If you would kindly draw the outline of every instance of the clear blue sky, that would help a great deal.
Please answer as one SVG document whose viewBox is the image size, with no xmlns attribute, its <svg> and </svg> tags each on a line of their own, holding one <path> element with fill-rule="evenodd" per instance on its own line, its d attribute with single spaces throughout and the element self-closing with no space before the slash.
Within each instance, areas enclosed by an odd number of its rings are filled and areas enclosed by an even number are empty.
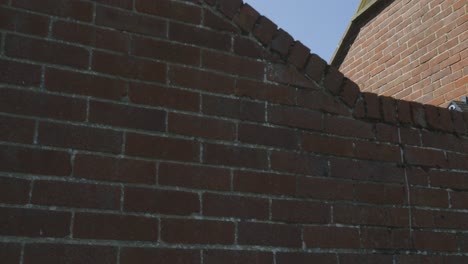
<svg viewBox="0 0 468 264">
<path fill-rule="evenodd" d="M 258 0 L 243 0 L 252 6 L 259 12 L 270 19 L 294 37 L 310 48 L 312 52 L 317 54 L 328 62 L 333 54 L 361 0 Z"/>
</svg>

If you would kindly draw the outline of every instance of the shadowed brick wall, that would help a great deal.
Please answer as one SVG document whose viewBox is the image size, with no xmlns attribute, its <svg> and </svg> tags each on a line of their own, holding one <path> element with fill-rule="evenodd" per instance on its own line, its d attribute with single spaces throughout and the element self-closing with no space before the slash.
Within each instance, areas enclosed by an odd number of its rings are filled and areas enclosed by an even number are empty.
<svg viewBox="0 0 468 264">
<path fill-rule="evenodd" d="M 371 19 L 360 19 L 356 24 L 357 32 L 353 33 L 354 42 L 346 42 L 342 45 L 350 45 L 349 51 L 341 64 L 340 70 L 347 76 L 358 83 L 362 91 L 370 92 L 401 99 L 446 107 L 451 100 L 460 100 L 461 96 L 468 95 L 468 4 L 466 0 L 426 0 L 420 1 L 398 0 L 382 0 L 382 2 L 392 2 Z"/>
<path fill-rule="evenodd" d="M 359 92 L 358 86 L 326 63 L 250 7 L 237 0 L 173 1 L 162 0 L 108 1 L 49 0 L 45 1 L 3 0 L 0 10 L 1 45 L 0 62 L 0 257 L 2 264 L 70 263 L 122 264 L 143 263 L 185 264 L 254 263 L 259 264 L 344 263 L 468 263 L 468 115 L 428 106 Z"/>
</svg>

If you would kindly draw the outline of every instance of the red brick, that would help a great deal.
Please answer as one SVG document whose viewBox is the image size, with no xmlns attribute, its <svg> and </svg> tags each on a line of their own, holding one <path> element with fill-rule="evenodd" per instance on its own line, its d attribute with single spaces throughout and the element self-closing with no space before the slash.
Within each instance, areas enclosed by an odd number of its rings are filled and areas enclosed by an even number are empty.
<svg viewBox="0 0 468 264">
<path fill-rule="evenodd" d="M 175 215 L 191 215 L 199 212 L 200 208 L 199 198 L 197 193 L 187 192 L 182 191 L 162 190 L 145 188 L 131 187 L 127 187 L 124 191 L 124 210 L 132 212 L 153 213 Z"/>
<path fill-rule="evenodd" d="M 413 145 L 420 146 L 421 144 L 421 139 L 420 132 L 418 129 L 414 129 L 410 128 L 401 127 L 399 128 L 400 132 L 400 142 L 406 145 Z"/>
<path fill-rule="evenodd" d="M 334 179 L 317 178 L 307 177 L 298 177 L 296 181 L 296 196 L 302 197 L 322 199 L 331 200 L 354 200 L 354 190 L 353 183 Z"/>
<path fill-rule="evenodd" d="M 231 94 L 235 93 L 234 92 L 235 82 L 233 78 L 215 73 L 188 68 L 178 67 L 171 67 L 169 75 L 170 80 L 171 84 L 184 87 L 211 92 Z"/>
<path fill-rule="evenodd" d="M 360 183 L 355 185 L 354 189 L 355 195 L 355 200 L 359 202 L 369 203 L 374 204 L 397 204 L 401 205 L 406 204 L 407 200 L 406 195 L 406 190 L 404 186 L 396 185 L 376 184 Z M 411 199 L 413 198 L 411 195 Z"/>
<path fill-rule="evenodd" d="M 399 138 L 398 127 L 394 125 L 388 125 L 380 123 L 379 123 L 377 124 L 376 125 L 376 136 L 377 140 L 382 142 L 399 143 Z"/>
<path fill-rule="evenodd" d="M 326 132 L 335 135 L 345 136 L 350 137 L 365 138 L 370 139 L 374 138 L 374 134 L 371 123 L 363 122 L 364 121 L 355 120 L 347 118 L 332 116 L 326 116 L 324 120 L 324 128 Z"/>
<path fill-rule="evenodd" d="M 126 147 L 125 154 L 133 156 L 138 156 L 150 158 L 174 160 L 179 161 L 198 161 L 199 149 L 199 144 L 191 140 L 153 136 L 130 133 L 127 136 Z"/>
<path fill-rule="evenodd" d="M 360 248 L 359 229 L 355 228 L 335 227 L 305 227 L 304 232 L 304 241 L 306 248 Z"/>
<path fill-rule="evenodd" d="M 234 75 L 239 76 L 252 78 L 260 80 L 263 80 L 264 72 L 264 63 L 244 57 L 238 56 L 229 55 L 222 53 L 210 51 L 203 51 L 202 56 L 202 66 L 206 68 L 211 69 L 225 73 Z"/>
<path fill-rule="evenodd" d="M 457 229 L 466 230 L 468 227 L 468 216 L 466 213 L 462 212 L 439 211 L 431 211 L 433 212 L 434 220 L 434 227 L 441 229 Z"/>
<path fill-rule="evenodd" d="M 83 239 L 112 240 L 152 241 L 156 241 L 158 237 L 158 219 L 138 216 L 106 214 L 88 213 L 76 213 L 74 219 L 73 234 L 74 238 Z"/>
<path fill-rule="evenodd" d="M 338 101 L 336 97 L 329 94 L 322 90 L 302 89 L 297 89 L 297 105 L 311 109 L 315 110 L 319 110 L 323 112 L 336 114 L 344 116 L 348 116 L 352 113 L 350 111 L 342 102 Z"/>
<path fill-rule="evenodd" d="M 108 246 L 75 245 L 67 244 L 62 245 L 58 244 L 26 244 L 24 252 L 24 264 L 33 264 L 48 263 L 52 264 L 67 263 L 85 263 L 89 264 L 114 263 L 117 259 L 117 248 Z"/>
<path fill-rule="evenodd" d="M 220 97 L 208 95 L 203 95 L 202 100 L 202 113 L 210 115 L 221 116 L 241 120 L 258 121 L 260 122 L 265 121 L 265 104 L 257 102 L 244 100 L 237 98 L 236 99 Z"/>
<path fill-rule="evenodd" d="M 294 225 L 282 224 L 270 224 L 262 223 L 244 222 L 240 222 L 238 228 L 238 243 L 242 245 L 253 245 L 266 246 L 283 247 L 300 248 L 302 243 L 301 242 L 301 232 L 299 227 Z"/>
<path fill-rule="evenodd" d="M 430 254 L 432 255 L 402 255 L 398 256 L 398 260 L 397 258 L 399 264 L 416 264 L 421 263 L 442 264 L 454 264 L 463 263 L 467 261 L 468 259 L 467 257 L 459 256 L 442 256 L 436 255 Z"/>
<path fill-rule="evenodd" d="M 451 150 L 459 152 L 464 152 L 465 148 L 460 139 L 460 138 L 450 134 L 443 134 L 426 131 L 422 131 L 422 145 L 426 147 L 431 147 L 439 149 L 447 150 Z"/>
<path fill-rule="evenodd" d="M 238 130 L 238 135 L 239 141 L 254 144 L 264 145 L 281 148 L 290 149 L 298 149 L 299 137 L 298 133 L 291 129 L 280 128 L 240 123 Z"/>
<path fill-rule="evenodd" d="M 383 120 L 388 123 L 395 124 L 397 123 L 397 119 L 396 102 L 393 98 L 389 97 L 380 97 L 380 103 L 382 106 L 382 108 Z"/>
<path fill-rule="evenodd" d="M 462 209 L 468 209 L 468 192 L 450 192 L 450 199 L 451 205 L 453 208 Z"/>
<path fill-rule="evenodd" d="M 362 93 L 363 97 L 365 101 L 366 109 L 366 117 L 374 119 L 381 119 L 380 107 L 380 103 L 379 98 L 376 94 L 370 93 Z"/>
<path fill-rule="evenodd" d="M 61 17 L 74 19 L 87 22 L 91 22 L 93 14 L 93 4 L 89 2 L 84 1 L 68 0 L 63 1 L 57 0 L 49 0 L 38 2 L 34 1 L 22 0 L 12 0 L 12 6 L 20 8 L 27 9 L 33 11 Z"/>
<path fill-rule="evenodd" d="M 304 201 L 286 200 L 272 200 L 272 219 L 276 221 L 288 222 L 305 223 L 330 223 L 330 208 L 328 205 L 321 203 Z"/>
<path fill-rule="evenodd" d="M 372 249 L 406 249 L 411 247 L 410 231 L 406 229 L 391 229 L 387 228 L 383 229 L 371 228 L 364 228 L 361 232 L 362 247 Z"/>
<path fill-rule="evenodd" d="M 425 127 L 427 126 L 426 115 L 423 105 L 416 103 L 413 102 L 409 105 L 411 105 L 411 111 L 414 124 L 415 124 L 420 127 Z"/>
<path fill-rule="evenodd" d="M 439 189 L 419 188 L 411 188 L 410 192 L 411 202 L 412 204 L 416 205 L 434 207 L 438 207 L 449 208 L 449 200 L 447 191 Z"/>
<path fill-rule="evenodd" d="M 38 130 L 38 140 L 39 144 L 68 148 L 89 150 L 103 152 L 120 153 L 123 142 L 123 133 L 111 130 L 80 126 L 44 122 L 40 122 Z"/>
<path fill-rule="evenodd" d="M 106 102 L 91 101 L 89 112 L 89 121 L 91 122 L 113 126 L 155 131 L 166 131 L 166 112 L 160 110 L 136 107 L 118 104 L 104 103 Z"/>
<path fill-rule="evenodd" d="M 271 166 L 273 170 L 282 171 L 284 172 L 301 174 L 315 176 L 327 176 L 329 172 L 328 171 L 328 162 L 324 159 L 317 157 L 309 155 L 303 154 L 299 154 L 288 152 L 278 152 L 276 151 L 271 154 Z"/>
<path fill-rule="evenodd" d="M 232 19 L 237 12 L 238 12 L 240 8 L 243 4 L 243 1 L 241 0 L 218 0 L 219 8 L 221 12 L 227 16 L 227 17 Z"/>
<path fill-rule="evenodd" d="M 89 26 L 70 22 L 58 21 L 53 24 L 53 32 L 52 34 L 55 39 L 63 40 L 68 42 L 72 42 L 104 49 L 127 53 L 130 45 L 130 35 L 125 33 Z"/>
<path fill-rule="evenodd" d="M 197 93 L 189 91 L 170 88 L 164 86 L 158 85 L 154 85 L 135 83 L 131 83 L 129 89 L 129 95 L 130 101 L 134 103 L 155 106 L 159 106 L 166 107 L 174 109 L 198 112 L 200 103 L 200 95 Z"/>
<path fill-rule="evenodd" d="M 408 124 L 412 122 L 412 117 L 414 121 L 418 125 L 422 126 L 423 125 L 422 121 L 426 119 L 423 119 L 425 118 L 420 116 L 421 111 L 415 111 L 415 107 L 410 108 L 410 103 L 406 101 L 398 100 L 396 102 L 397 106 L 398 118 L 398 120 L 402 123 Z"/>
<path fill-rule="evenodd" d="M 125 0 L 92 0 L 94 1 L 104 5 L 108 5 L 130 10 L 133 9 L 133 1 Z"/>
<path fill-rule="evenodd" d="M 18 179 L 14 178 L 0 177 L 0 202 L 4 204 L 24 204 L 28 203 L 29 199 L 29 191 L 31 183 L 27 180 Z"/>
<path fill-rule="evenodd" d="M 45 75 L 45 85 L 48 90 L 66 93 L 90 96 L 115 100 L 119 100 L 126 95 L 126 85 L 124 81 L 100 76 L 81 73 L 50 68 L 47 68 Z"/>
<path fill-rule="evenodd" d="M 413 231 L 413 240 L 414 246 L 416 250 L 444 251 L 457 251 L 457 246 L 456 235 L 451 233 L 438 233 L 427 231 Z"/>
<path fill-rule="evenodd" d="M 41 77 L 41 67 L 39 66 L 10 61 L 0 59 L 0 66 L 3 70 L 0 73 L 0 82 L 3 83 L 19 85 L 28 86 L 39 86 Z"/>
<path fill-rule="evenodd" d="M 0 243 L 0 258 L 2 259 L 2 263 L 7 264 L 15 264 L 20 263 L 21 253 L 21 248 L 20 244 L 6 243 Z"/>
<path fill-rule="evenodd" d="M 62 238 L 69 235 L 69 230 L 71 218 L 71 214 L 67 212 L 51 211 L 31 209 L 0 208 L 0 215 L 5 216 L 0 221 L 0 234 L 4 236 L 42 237 L 53 237 Z"/>
<path fill-rule="evenodd" d="M 227 264 L 249 263 L 262 264 L 269 264 L 273 263 L 273 255 L 271 252 L 255 251 L 246 251 L 224 250 L 211 250 L 203 250 L 203 262 L 206 264 L 216 264 L 220 263 Z"/>
<path fill-rule="evenodd" d="M 443 152 L 438 150 L 418 148 L 414 147 L 406 147 L 404 152 L 406 162 L 411 164 L 427 166 L 434 167 L 447 167 L 447 160 Z"/>
<path fill-rule="evenodd" d="M 459 135 L 463 135 L 467 133 L 468 129 L 468 125 L 467 127 L 466 124 L 463 118 L 463 113 L 456 111 L 452 111 L 451 113 L 453 121 L 454 127 L 455 132 Z"/>
<path fill-rule="evenodd" d="M 280 106 L 278 105 L 274 106 L 268 105 L 268 122 L 270 123 L 289 126 L 295 128 L 301 128 L 313 130 L 322 130 L 322 113 L 307 110 L 300 108 L 294 107 Z"/>
<path fill-rule="evenodd" d="M 468 159 L 468 155 L 464 154 L 459 154 L 448 152 L 447 154 L 447 158 L 449 165 L 448 167 L 451 168 L 465 170 L 465 171 L 468 170 L 468 163 L 466 162 Z"/>
<path fill-rule="evenodd" d="M 151 263 L 156 261 L 162 263 L 169 263 L 180 264 L 184 263 L 199 264 L 200 262 L 200 250 L 182 249 L 173 249 L 151 248 L 121 248 L 120 263 L 124 264 L 143 263 Z"/>
<path fill-rule="evenodd" d="M 400 149 L 397 145 L 383 144 L 376 144 L 371 142 L 361 141 L 355 141 L 355 156 L 359 158 L 367 159 L 372 160 L 376 160 L 390 162 L 401 162 L 401 156 Z"/>
<path fill-rule="evenodd" d="M 236 26 L 230 21 L 224 19 L 224 16 L 220 15 L 218 12 L 214 12 L 208 9 L 204 9 L 204 18 L 203 22 L 204 26 L 212 29 L 229 32 L 232 33 L 239 33 L 240 31 L 237 26 Z"/>
<path fill-rule="evenodd" d="M 334 223 L 348 224 L 371 225 L 389 227 L 393 226 L 402 227 L 406 227 L 409 223 L 409 212 L 407 208 L 394 208 L 388 207 L 366 206 L 340 205 L 335 205 L 333 209 L 334 211 Z"/>
<path fill-rule="evenodd" d="M 122 10 L 110 8 L 98 5 L 96 8 L 96 16 L 95 20 L 97 25 L 109 27 L 118 30 L 138 33 L 151 36 L 158 37 L 163 37 L 163 38 L 167 36 L 167 22 L 162 19 L 157 18 Z"/>
<path fill-rule="evenodd" d="M 306 66 L 305 71 L 308 77 L 309 77 L 316 82 L 319 83 L 321 82 L 327 66 L 327 62 L 326 62 L 316 54 L 311 54 Z"/>
<path fill-rule="evenodd" d="M 234 22 L 238 25 L 244 30 L 248 32 L 251 32 L 256 22 L 260 15 L 257 11 L 248 4 L 244 4 L 241 9 L 239 15 L 234 18 Z"/>
<path fill-rule="evenodd" d="M 221 244 L 228 245 L 234 243 L 234 225 L 232 222 L 222 221 L 202 220 L 184 219 L 162 219 L 161 228 L 161 240 L 168 243 L 187 244 Z"/>
<path fill-rule="evenodd" d="M 306 77 L 303 73 L 299 72 L 297 68 L 293 66 L 281 64 L 268 64 L 267 67 L 267 79 L 271 81 L 283 84 L 290 86 L 311 89 L 319 89 L 313 81 Z"/>
<path fill-rule="evenodd" d="M 219 168 L 198 166 L 185 164 L 160 163 L 158 171 L 158 183 L 161 185 L 165 185 L 198 189 L 223 190 L 230 190 L 231 183 L 229 170 Z"/>
<path fill-rule="evenodd" d="M 434 171 L 430 171 L 429 176 L 430 182 L 432 187 L 433 186 L 446 188 L 459 189 L 468 190 L 468 173 L 464 172 L 456 172 Z"/>
<path fill-rule="evenodd" d="M 279 195 L 294 195 L 296 188 L 296 177 L 288 175 L 255 172 L 243 171 L 237 171 L 234 173 L 233 186 L 234 191 L 245 192 L 266 194 Z"/>
<path fill-rule="evenodd" d="M 278 252 L 276 255 L 276 264 L 286 264 L 290 263 L 301 264 L 317 263 L 326 264 L 337 264 L 337 258 L 335 254 L 313 253 L 291 252 Z"/>
<path fill-rule="evenodd" d="M 256 38 L 265 45 L 269 44 L 271 41 L 275 32 L 277 31 L 277 25 L 275 24 L 270 20 L 266 17 L 263 16 L 259 18 L 258 22 L 255 26 L 253 33 Z"/>
<path fill-rule="evenodd" d="M 119 187 L 114 186 L 79 183 L 52 181 L 35 181 L 33 186 L 32 199 L 31 203 L 40 205 L 57 206 L 80 208 L 111 209 L 117 210 L 120 209 L 120 200 L 121 192 Z"/>
<path fill-rule="evenodd" d="M 246 219 L 267 219 L 269 216 L 269 202 L 267 199 L 259 198 L 246 197 L 234 195 L 221 195 L 210 193 L 205 193 L 202 200 L 203 206 L 203 215 L 209 216 L 224 217 L 232 217 Z"/>
<path fill-rule="evenodd" d="M 198 66 L 200 62 L 201 53 L 199 48 L 158 40 L 153 39 L 134 36 L 132 39 L 133 54 L 137 56 L 146 57 L 150 58 L 174 63 L 178 63 L 186 65 L 191 65 Z M 150 3 L 155 4 L 155 2 L 147 2 Z"/>
<path fill-rule="evenodd" d="M 379 182 L 387 182 L 404 183 L 404 170 L 395 164 L 384 163 L 378 162 L 360 161 L 344 159 L 331 159 L 330 164 L 330 173 L 331 177 L 335 177 L 340 178 L 365 180 Z"/>
<path fill-rule="evenodd" d="M 8 9 L 3 6 L 0 10 L 0 17 L 4 18 L 0 22 L 0 28 L 5 30 L 35 35 L 44 37 L 47 36 L 49 28 L 49 18 L 45 16 L 36 15 L 36 14 L 25 13 L 18 10 Z"/>
<path fill-rule="evenodd" d="M 341 90 L 342 83 L 344 79 L 343 75 L 339 70 L 334 67 L 330 66 L 328 68 L 324 78 L 323 83 L 324 87 L 331 91 L 334 94 L 340 94 Z"/>
<path fill-rule="evenodd" d="M 302 149 L 308 152 L 341 156 L 354 156 L 354 150 L 353 141 L 336 137 L 332 137 L 321 135 L 304 133 L 302 136 L 301 145 Z"/>
<path fill-rule="evenodd" d="M 170 113 L 168 119 L 168 132 L 191 136 L 207 138 L 213 139 L 228 140 L 234 140 L 236 137 L 236 125 L 234 122 L 200 116 L 196 116 L 180 114 L 176 113 Z"/>
<path fill-rule="evenodd" d="M 339 255 L 339 263 L 342 264 L 356 264 L 369 263 L 390 264 L 394 264 L 392 255 L 386 255 L 368 254 L 364 254 L 360 255 L 356 254 L 343 254 Z"/>
<path fill-rule="evenodd" d="M 152 81 L 164 83 L 166 82 L 166 70 L 167 66 L 165 64 L 144 59 L 132 57 L 125 55 L 118 55 L 101 52 L 94 52 L 93 55 L 92 69 L 96 71 L 127 78 L 144 80 L 145 81 Z"/>
<path fill-rule="evenodd" d="M 89 63 L 89 52 L 83 48 L 50 41 L 40 40 L 14 35 L 7 35 L 5 42 L 5 52 L 7 56 L 35 61 L 68 66 L 79 68 L 87 68 Z"/>
<path fill-rule="evenodd" d="M 6 116 L 0 116 L 0 140 L 12 142 L 29 143 L 33 142 L 35 122 L 32 120 L 27 119 L 10 117 Z"/>
<path fill-rule="evenodd" d="M 231 38 L 227 33 L 214 31 L 194 26 L 171 22 L 169 28 L 169 39 L 175 41 L 180 42 L 186 44 L 191 44 L 197 46 L 214 49 L 225 51 L 229 51 L 231 47 Z"/>
<path fill-rule="evenodd" d="M 238 80 L 236 86 L 236 95 L 266 101 L 273 103 L 278 103 L 287 104 L 291 105 L 295 103 L 295 97 L 296 89 L 291 87 L 281 85 L 277 85 L 260 82 L 249 80 Z"/>
<path fill-rule="evenodd" d="M 269 57 L 270 55 L 258 42 L 253 40 L 250 38 L 239 36 L 238 36 L 234 38 L 233 48 L 236 55 L 253 58 L 260 59 L 264 59 Z"/>
<path fill-rule="evenodd" d="M 136 11 L 153 15 L 164 17 L 172 20 L 183 21 L 189 23 L 200 24 L 201 20 L 201 8 L 197 6 L 193 5 L 189 5 L 181 2 L 176 2 L 168 0 L 161 0 L 157 2 L 148 1 L 142 0 L 136 0 L 135 5 Z"/>
<path fill-rule="evenodd" d="M 232 146 L 209 144 L 203 144 L 203 157 L 205 162 L 209 164 L 222 165 L 238 167 L 259 168 L 263 169 L 267 167 L 267 151 L 259 149 Z"/>
<path fill-rule="evenodd" d="M 303 45 L 301 42 L 297 41 L 292 48 L 290 54 L 288 58 L 288 61 L 300 69 L 302 69 L 305 65 L 308 60 L 310 52 L 310 49 Z"/>
<path fill-rule="evenodd" d="M 34 149 L 25 147 L 9 146 L 1 146 L 0 151 L 0 171 L 11 172 L 36 174 L 56 176 L 69 176 L 71 172 L 70 156 L 69 153 L 65 152 L 49 150 Z"/>
<path fill-rule="evenodd" d="M 79 154 L 75 157 L 74 164 L 74 177 L 80 178 L 84 178 L 102 181 L 111 181 L 135 183 L 155 184 L 156 167 L 154 163 L 145 161 L 122 158 L 115 158 L 89 155 L 85 154 Z"/>
<path fill-rule="evenodd" d="M 279 53 L 280 53 L 280 55 L 284 57 L 288 55 L 290 49 L 293 44 L 294 40 L 291 35 L 282 29 L 280 29 L 274 34 L 273 39 L 271 45 L 271 49 Z"/>
</svg>

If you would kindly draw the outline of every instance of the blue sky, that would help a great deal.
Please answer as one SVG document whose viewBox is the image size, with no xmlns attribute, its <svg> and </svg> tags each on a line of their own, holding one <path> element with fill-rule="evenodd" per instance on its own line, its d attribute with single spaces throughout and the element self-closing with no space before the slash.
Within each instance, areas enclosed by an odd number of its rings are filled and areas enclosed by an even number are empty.
<svg viewBox="0 0 468 264">
<path fill-rule="evenodd" d="M 263 15 L 270 19 L 294 37 L 295 39 L 300 41 L 325 60 L 329 61 L 334 52 L 361 0 L 293 0 L 289 1 L 283 0 L 243 0 L 252 6 Z"/>
</svg>

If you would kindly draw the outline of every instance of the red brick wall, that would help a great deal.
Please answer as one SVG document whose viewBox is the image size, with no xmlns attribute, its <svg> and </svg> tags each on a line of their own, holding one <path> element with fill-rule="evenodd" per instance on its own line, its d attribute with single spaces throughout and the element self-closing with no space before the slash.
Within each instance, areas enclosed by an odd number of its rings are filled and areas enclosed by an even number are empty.
<svg viewBox="0 0 468 264">
<path fill-rule="evenodd" d="M 468 6 L 466 0 L 427 0 L 421 1 L 395 0 L 380 13 L 368 22 L 358 26 L 360 30 L 340 68 L 345 75 L 359 84 L 362 91 L 370 92 L 405 100 L 414 101 L 440 106 L 446 106 L 452 100 L 460 100 L 461 96 L 468 95 L 468 23 Z"/>
<path fill-rule="evenodd" d="M 203 264 L 226 263 L 385 263 L 464 263 L 468 261 L 468 163 L 467 114 L 360 93 L 357 86 L 284 32 L 241 1 L 134 1 L 40 1 L 3 1 L 1 29 L 0 148 L 0 258 L 4 264 L 65 263 L 178 263 Z"/>
</svg>

